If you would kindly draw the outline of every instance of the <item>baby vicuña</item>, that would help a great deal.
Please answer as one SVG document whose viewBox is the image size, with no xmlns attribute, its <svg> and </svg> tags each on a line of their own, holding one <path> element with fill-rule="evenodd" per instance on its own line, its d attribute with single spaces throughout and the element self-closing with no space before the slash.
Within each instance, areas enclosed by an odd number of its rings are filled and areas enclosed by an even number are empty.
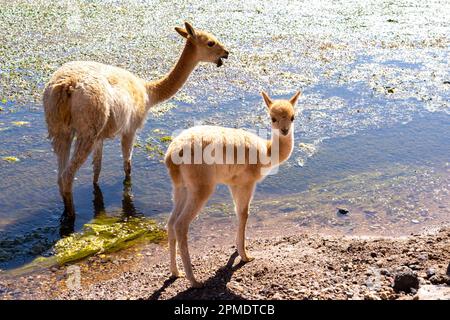
<svg viewBox="0 0 450 320">
<path fill-rule="evenodd" d="M 237 244 L 237 250 L 243 261 L 247 262 L 253 259 L 247 252 L 245 246 L 245 232 L 250 203 L 257 183 L 263 179 L 269 171 L 288 159 L 293 149 L 294 139 L 293 124 L 295 111 L 294 107 L 301 92 L 297 92 L 290 100 L 272 100 L 266 93 L 261 92 L 268 109 L 272 123 L 272 133 L 271 140 L 266 140 L 254 134 L 244 130 L 213 126 L 196 126 L 184 131 L 172 141 L 166 153 L 165 160 L 172 182 L 174 207 L 168 222 L 168 235 L 170 251 L 170 267 L 172 276 L 176 277 L 180 276 L 176 260 L 176 246 L 177 242 L 187 278 L 193 287 L 198 287 L 202 284 L 196 280 L 192 268 L 188 247 L 188 230 L 190 224 L 205 204 L 213 192 L 217 184 L 224 184 L 228 185 L 234 201 L 236 213 L 238 217 Z"/>
</svg>

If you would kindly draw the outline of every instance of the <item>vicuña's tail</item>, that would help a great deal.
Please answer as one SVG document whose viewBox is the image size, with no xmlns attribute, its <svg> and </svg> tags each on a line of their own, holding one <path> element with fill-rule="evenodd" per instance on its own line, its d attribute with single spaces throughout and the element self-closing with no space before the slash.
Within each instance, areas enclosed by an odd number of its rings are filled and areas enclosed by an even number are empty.
<svg viewBox="0 0 450 320">
<path fill-rule="evenodd" d="M 172 155 L 173 149 L 172 151 L 171 145 L 170 145 L 165 156 L 164 160 L 167 168 L 172 180 L 173 184 L 176 185 L 182 184 L 182 178 L 179 165 L 177 165 L 173 162 Z"/>
<path fill-rule="evenodd" d="M 46 120 L 48 128 L 49 138 L 53 139 L 58 136 L 70 133 L 71 129 L 71 121 L 70 98 L 76 84 L 69 78 L 65 78 L 58 81 L 48 83 L 44 91 L 43 102 Z"/>
</svg>

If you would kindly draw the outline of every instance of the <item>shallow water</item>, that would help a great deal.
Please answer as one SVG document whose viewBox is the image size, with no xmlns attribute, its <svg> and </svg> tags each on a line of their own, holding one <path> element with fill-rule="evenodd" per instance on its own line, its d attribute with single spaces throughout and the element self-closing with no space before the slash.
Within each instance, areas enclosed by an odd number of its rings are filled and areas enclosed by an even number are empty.
<svg viewBox="0 0 450 320">
<path fill-rule="evenodd" d="M 352 234 L 400 235 L 449 221 L 450 149 L 450 84 L 448 22 L 444 14 L 445 2 L 433 1 L 423 4 L 408 1 L 382 2 L 378 5 L 352 1 L 343 1 L 330 4 L 315 1 L 300 6 L 290 1 L 272 7 L 270 3 L 248 2 L 244 5 L 200 3 L 185 5 L 177 4 L 176 14 L 160 2 L 79 2 L 79 15 L 85 23 L 62 34 L 57 28 L 64 16 L 55 17 L 46 2 L 5 4 L 1 2 L 1 22 L 14 22 L 7 33 L 0 27 L 0 34 L 5 41 L 0 45 L 0 158 L 16 157 L 19 162 L 0 160 L 0 269 L 10 269 L 22 265 L 41 255 L 52 255 L 52 245 L 67 231 L 67 225 L 60 223 L 62 205 L 56 186 L 56 162 L 48 141 L 39 96 L 48 75 L 66 60 L 89 59 L 122 66 L 149 78 L 155 78 L 167 70 L 175 59 L 181 43 L 172 30 L 186 17 L 217 35 L 231 50 L 230 58 L 221 69 L 205 64 L 196 70 L 183 90 L 161 108 L 161 112 L 151 113 L 145 127 L 139 136 L 133 159 L 132 187 L 124 185 L 119 141 L 106 142 L 99 191 L 92 187 L 92 171 L 89 159 L 78 173 L 74 191 L 77 214 L 74 230 L 78 232 L 101 210 L 109 215 L 148 217 L 164 223 L 171 208 L 169 180 L 160 155 L 167 146 L 166 137 L 176 130 L 200 123 L 257 129 L 269 127 L 265 109 L 257 92 L 263 87 L 276 97 L 289 97 L 297 88 L 303 91 L 295 123 L 296 141 L 294 153 L 275 176 L 270 176 L 258 186 L 252 210 L 252 228 L 271 228 L 273 234 L 284 234 L 289 227 Z M 205 224 L 228 223 L 233 208 L 226 187 L 220 187 L 208 205 Z M 337 215 L 337 207 L 349 210 L 348 216 Z M 193 235 L 197 236 L 206 229 L 192 229 Z M 144 24 L 144 33 L 131 32 Z M 145 15 L 150 6 L 153 13 L 152 19 Z M 165 17 L 157 28 L 157 15 Z M 26 32 L 14 29 L 21 23 Z M 161 55 L 169 58 L 159 62 Z M 109 28 L 97 29 L 102 24 Z"/>
<path fill-rule="evenodd" d="M 353 226 L 344 231 L 348 233 L 361 233 L 362 227 L 358 222 L 362 212 L 367 212 L 366 224 L 385 225 L 389 219 L 402 219 L 419 228 L 432 219 L 444 221 L 450 217 L 448 202 L 450 178 L 450 140 L 448 136 L 449 115 L 440 113 L 418 115 L 407 123 L 366 130 L 344 137 L 328 138 L 307 149 L 298 146 L 309 141 L 307 132 L 297 134 L 296 148 L 290 160 L 280 168 L 279 173 L 269 177 L 257 187 L 253 211 L 257 220 L 263 220 L 267 224 L 276 223 L 277 219 L 290 220 L 295 224 L 310 225 L 317 228 L 324 224 L 333 227 L 330 217 L 335 219 L 334 224 L 338 228 L 341 221 L 351 221 Z M 0 163 L 2 186 L 0 216 L 1 241 L 3 250 L 2 267 L 8 268 L 19 265 L 38 255 L 45 253 L 60 236 L 62 206 L 55 181 L 55 158 L 46 139 L 46 128 L 40 111 L 17 112 L 3 114 L 1 156 L 13 155 L 19 158 L 20 162 L 10 163 L 4 161 Z M 123 177 L 119 142 L 111 141 L 105 145 L 104 160 L 99 191 L 92 187 L 92 173 L 89 159 L 79 172 L 75 185 L 75 198 L 77 214 L 75 230 L 79 230 L 102 210 L 111 215 L 150 216 L 163 223 L 171 209 L 170 184 L 164 165 L 157 154 L 150 158 L 144 148 L 136 148 L 133 163 L 132 191 L 123 185 Z M 164 150 L 165 144 L 157 138 L 171 133 L 167 123 L 178 123 L 185 120 L 187 106 L 180 106 L 157 118 L 150 118 L 145 129 L 138 136 L 141 145 L 147 136 Z M 219 219 L 232 213 L 231 203 L 226 187 L 219 187 L 207 210 L 212 217 Z M 231 109 L 241 107 L 237 103 L 221 108 L 223 121 L 230 122 L 229 116 Z M 350 216 L 342 218 L 335 217 L 337 207 L 344 207 L 350 210 Z M 387 234 L 400 235 L 406 232 L 395 223 Z M 15 121 L 26 121 L 30 124 L 19 127 L 10 124 Z M 389 195 L 394 192 L 402 199 L 393 199 Z M 425 210 L 427 219 L 417 218 Z M 378 197 L 378 204 L 370 203 Z M 436 197 L 424 197 L 427 193 Z M 270 214 L 264 214 L 270 208 Z"/>
</svg>

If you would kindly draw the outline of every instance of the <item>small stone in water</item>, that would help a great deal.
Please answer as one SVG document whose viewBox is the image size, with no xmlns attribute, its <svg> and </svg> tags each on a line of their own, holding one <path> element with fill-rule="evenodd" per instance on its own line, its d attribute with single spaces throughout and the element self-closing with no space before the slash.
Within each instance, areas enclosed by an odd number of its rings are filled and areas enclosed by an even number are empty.
<svg viewBox="0 0 450 320">
<path fill-rule="evenodd" d="M 337 210 L 338 214 L 340 214 L 345 215 L 349 213 L 349 210 L 341 208 L 338 208 L 338 212 Z"/>
<path fill-rule="evenodd" d="M 395 88 L 391 87 L 385 87 L 385 88 L 387 92 L 392 94 L 393 93 L 395 92 Z"/>
</svg>

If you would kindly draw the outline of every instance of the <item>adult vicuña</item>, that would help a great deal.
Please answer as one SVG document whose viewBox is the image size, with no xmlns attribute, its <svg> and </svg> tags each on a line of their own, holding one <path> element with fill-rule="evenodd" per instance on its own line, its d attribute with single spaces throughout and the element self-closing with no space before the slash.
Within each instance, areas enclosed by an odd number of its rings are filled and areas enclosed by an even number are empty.
<svg viewBox="0 0 450 320">
<path fill-rule="evenodd" d="M 173 197 L 174 207 L 168 222 L 168 235 L 170 251 L 170 267 L 172 276 L 178 277 L 179 273 L 176 260 L 176 246 L 177 242 L 187 278 L 195 288 L 201 286 L 194 276 L 188 249 L 188 233 L 189 225 L 202 208 L 219 183 L 228 185 L 234 201 L 236 213 L 238 217 L 237 250 L 243 261 L 247 262 L 254 259 L 248 255 L 245 246 L 245 230 L 249 211 L 249 207 L 254 191 L 256 183 L 264 178 L 271 169 L 288 159 L 293 149 L 294 137 L 293 131 L 294 107 L 300 94 L 298 91 L 290 100 L 273 100 L 265 93 L 261 93 L 268 108 L 272 123 L 272 135 L 271 140 L 265 140 L 252 133 L 240 129 L 236 129 L 212 126 L 197 126 L 184 131 L 172 141 L 166 153 L 165 160 L 173 185 Z"/>
<path fill-rule="evenodd" d="M 97 184 L 101 168 L 103 140 L 120 135 L 123 157 L 125 174 L 128 179 L 131 173 L 131 158 L 136 131 L 144 125 L 149 109 L 157 104 L 170 98 L 180 89 L 199 62 L 213 62 L 220 68 L 223 58 L 228 58 L 228 51 L 214 36 L 206 32 L 194 29 L 189 23 L 185 23 L 185 29 L 177 27 L 175 29 L 180 35 L 187 39 L 184 49 L 177 63 L 167 75 L 156 81 L 146 81 L 123 69 L 95 62 L 77 61 L 66 63 L 54 73 L 44 92 L 43 101 L 49 136 L 58 159 L 58 182 L 61 195 L 64 201 L 65 211 L 71 217 L 75 213 L 72 193 L 74 176 L 93 150 L 94 184 Z M 71 147 L 74 136 L 76 139 L 73 154 L 69 161 Z"/>
</svg>

